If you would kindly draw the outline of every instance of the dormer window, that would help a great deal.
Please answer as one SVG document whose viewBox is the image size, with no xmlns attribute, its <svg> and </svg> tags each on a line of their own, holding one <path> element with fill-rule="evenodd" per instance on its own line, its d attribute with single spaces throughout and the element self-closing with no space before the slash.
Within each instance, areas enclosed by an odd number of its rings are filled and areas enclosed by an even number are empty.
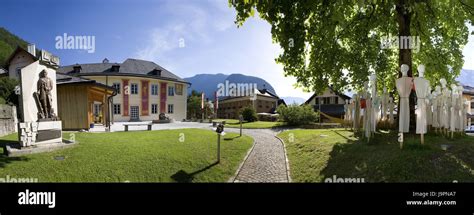
<svg viewBox="0 0 474 215">
<path fill-rule="evenodd" d="M 112 64 L 111 72 L 119 72 L 120 65 L 116 64 L 114 64 L 113 66 Z"/>
<path fill-rule="evenodd" d="M 83 68 L 79 65 L 77 63 L 74 67 L 73 65 L 73 72 L 76 73 L 80 73 L 82 69 Z"/>
<path fill-rule="evenodd" d="M 161 76 L 161 69 L 157 68 L 153 69 L 150 73 L 151 75 L 160 76 Z"/>
</svg>

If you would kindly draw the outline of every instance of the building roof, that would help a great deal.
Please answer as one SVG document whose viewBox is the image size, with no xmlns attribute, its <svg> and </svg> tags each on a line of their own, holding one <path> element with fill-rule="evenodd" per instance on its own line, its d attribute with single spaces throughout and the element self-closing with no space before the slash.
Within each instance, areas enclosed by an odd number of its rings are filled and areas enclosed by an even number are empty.
<svg viewBox="0 0 474 215">
<path fill-rule="evenodd" d="M 336 91 L 331 87 L 333 86 L 329 86 L 328 89 L 330 90 L 336 95 L 344 99 L 344 100 L 349 99 L 350 99 L 352 98 L 342 93 L 340 93 Z M 308 104 L 314 97 L 319 96 L 317 95 L 319 94 L 315 93 L 303 104 Z"/>
<path fill-rule="evenodd" d="M 278 96 L 272 93 L 265 88 L 261 90 L 259 90 L 258 89 L 257 94 L 265 95 L 277 98 L 279 98 Z"/>
<path fill-rule="evenodd" d="M 58 73 L 56 73 L 56 84 L 59 85 L 78 84 L 90 84 L 112 91 L 116 92 L 116 89 L 110 86 L 108 86 L 104 84 L 99 83 L 94 80 L 88 79 L 85 78 L 72 76 Z"/>
<path fill-rule="evenodd" d="M 106 75 L 127 76 L 132 76 L 153 78 L 174 81 L 188 83 L 188 82 L 172 73 L 159 65 L 151 61 L 142 60 L 129 58 L 122 63 L 110 63 L 106 61 L 102 63 L 82 64 L 77 64 L 66 66 L 61 67 L 57 70 L 60 73 L 77 76 L 89 76 L 98 75 L 102 76 Z M 78 73 L 74 71 L 74 66 L 80 66 L 81 68 L 80 72 Z M 113 71 L 111 66 L 119 66 L 118 71 Z M 161 75 L 154 72 L 156 71 L 161 71 Z"/>
<path fill-rule="evenodd" d="M 5 67 L 8 68 L 10 64 L 10 63 L 13 59 L 18 53 L 23 51 L 24 52 L 25 52 L 31 57 L 35 60 L 38 60 L 38 58 L 33 55 L 29 52 L 23 48 L 19 46 L 17 46 L 17 47 L 14 51 L 7 59 L 5 62 Z"/>
<path fill-rule="evenodd" d="M 255 93 L 258 95 L 264 96 L 267 97 L 272 97 L 277 99 L 280 100 L 278 96 L 275 95 L 269 91 L 265 90 L 267 89 L 261 89 L 263 90 L 256 89 Z M 226 96 L 224 97 L 220 97 L 219 101 L 225 101 L 240 98 L 245 97 L 247 96 Z"/>
<path fill-rule="evenodd" d="M 467 85 L 463 85 L 464 90 L 463 93 L 464 94 L 466 94 L 474 96 L 474 87 L 472 87 Z"/>
<path fill-rule="evenodd" d="M 56 75 L 56 82 L 58 85 L 63 84 L 83 83 L 93 83 L 96 81 L 88 79 L 79 77 L 71 76 L 58 73 Z"/>
</svg>

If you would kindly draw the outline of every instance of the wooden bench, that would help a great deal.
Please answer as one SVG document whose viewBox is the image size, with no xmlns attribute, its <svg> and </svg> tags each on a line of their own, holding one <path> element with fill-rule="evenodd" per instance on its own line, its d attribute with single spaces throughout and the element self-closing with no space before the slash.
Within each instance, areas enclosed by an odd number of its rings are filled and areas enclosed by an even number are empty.
<svg viewBox="0 0 474 215">
<path fill-rule="evenodd" d="M 125 128 L 125 131 L 128 131 L 129 126 L 147 126 L 147 130 L 151 131 L 152 129 L 152 124 L 150 123 L 146 123 L 141 124 L 124 124 Z"/>
</svg>

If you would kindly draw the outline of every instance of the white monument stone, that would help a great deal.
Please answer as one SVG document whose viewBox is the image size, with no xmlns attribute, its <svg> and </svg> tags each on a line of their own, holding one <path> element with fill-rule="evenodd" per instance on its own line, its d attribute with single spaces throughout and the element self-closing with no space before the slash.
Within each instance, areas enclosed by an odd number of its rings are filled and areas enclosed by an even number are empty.
<svg viewBox="0 0 474 215">
<path fill-rule="evenodd" d="M 21 147 L 27 147 L 41 144 L 62 143 L 62 126 L 57 117 L 57 100 L 56 77 L 56 71 L 53 69 L 44 65 L 40 64 L 40 60 L 33 63 L 21 69 L 20 82 L 21 92 L 20 99 L 23 117 L 22 116 L 23 121 L 18 124 L 19 132 L 19 141 Z"/>
</svg>

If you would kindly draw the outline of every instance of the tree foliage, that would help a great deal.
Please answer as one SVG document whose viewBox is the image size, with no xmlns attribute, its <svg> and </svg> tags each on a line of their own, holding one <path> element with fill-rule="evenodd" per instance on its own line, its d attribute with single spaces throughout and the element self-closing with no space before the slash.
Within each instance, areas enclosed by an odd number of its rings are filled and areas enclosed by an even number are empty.
<svg viewBox="0 0 474 215">
<path fill-rule="evenodd" d="M 213 112 L 214 112 L 209 103 L 205 101 L 204 106 L 205 107 L 204 112 L 201 108 L 201 93 L 196 92 L 194 89 L 188 97 L 187 102 L 187 118 L 190 119 L 201 119 L 202 117 L 203 112 L 204 114 L 204 118 L 206 119 L 212 116 Z"/>
<path fill-rule="evenodd" d="M 16 48 L 18 46 L 23 47 L 21 48 L 26 48 L 28 43 L 22 39 L 6 30 L 5 28 L 0 27 L 0 67 L 4 67 L 6 59 L 9 57 Z"/>
<path fill-rule="evenodd" d="M 275 60 L 283 65 L 285 74 L 296 77 L 298 86 L 308 90 L 323 91 L 329 83 L 337 90 L 345 90 L 349 88 L 360 90 L 370 73 L 374 72 L 378 75 L 379 89 L 385 86 L 394 91 L 394 80 L 398 77 L 400 64 L 405 63 L 414 68 L 421 63 L 426 65 L 426 76 L 433 85 L 438 84 L 441 77 L 446 78 L 450 84 L 459 74 L 463 64 L 462 49 L 467 42 L 469 31 L 466 24 L 474 24 L 474 0 L 365 0 L 351 1 L 329 0 L 318 1 L 308 0 L 285 1 L 267 0 L 254 1 L 250 0 L 230 0 L 229 4 L 237 10 L 236 23 L 240 26 L 257 11 L 259 16 L 271 24 L 271 31 L 274 42 L 278 42 L 284 52 Z M 419 53 L 411 50 L 381 49 L 382 38 L 390 35 L 419 36 L 421 43 Z"/>
<path fill-rule="evenodd" d="M 2 102 L 7 104 L 11 104 L 17 106 L 18 106 L 19 102 L 18 101 L 18 97 L 15 93 L 14 91 L 15 87 L 19 85 L 19 81 L 15 79 L 12 79 L 7 77 L 4 77 L 0 78 L 0 100 L 4 100 Z"/>
<path fill-rule="evenodd" d="M 243 108 L 238 112 L 242 115 L 244 121 L 251 122 L 257 121 L 258 119 L 258 117 L 255 108 L 252 106 L 248 106 Z"/>
</svg>

